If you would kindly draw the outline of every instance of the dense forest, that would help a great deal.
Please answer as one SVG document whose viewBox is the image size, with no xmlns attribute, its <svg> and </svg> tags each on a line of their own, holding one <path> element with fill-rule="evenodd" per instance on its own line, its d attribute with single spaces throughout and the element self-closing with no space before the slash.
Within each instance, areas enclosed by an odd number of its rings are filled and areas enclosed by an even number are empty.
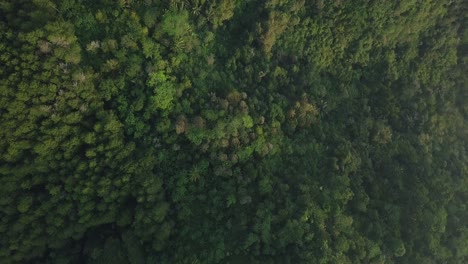
<svg viewBox="0 0 468 264">
<path fill-rule="evenodd" d="M 174 263 L 285 263 L 326 263 L 353 264 L 357 263 L 468 264 L 468 34 L 467 27 L 468 3 L 464 0 L 165 0 L 0 0 L 0 263 L 109 263 L 113 264 Z"/>
</svg>

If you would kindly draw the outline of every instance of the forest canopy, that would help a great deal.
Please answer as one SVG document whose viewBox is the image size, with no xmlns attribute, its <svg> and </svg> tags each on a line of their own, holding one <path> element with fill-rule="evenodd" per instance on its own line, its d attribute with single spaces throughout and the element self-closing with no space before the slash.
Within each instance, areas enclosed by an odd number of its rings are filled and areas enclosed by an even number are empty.
<svg viewBox="0 0 468 264">
<path fill-rule="evenodd" d="M 175 263 L 323 263 L 426 263 L 468 263 L 468 124 L 468 56 L 467 3 L 463 0 L 397 0 L 393 1 L 355 0 L 167 0 L 0 0 L 0 263 L 110 263 L 114 264 Z"/>
</svg>

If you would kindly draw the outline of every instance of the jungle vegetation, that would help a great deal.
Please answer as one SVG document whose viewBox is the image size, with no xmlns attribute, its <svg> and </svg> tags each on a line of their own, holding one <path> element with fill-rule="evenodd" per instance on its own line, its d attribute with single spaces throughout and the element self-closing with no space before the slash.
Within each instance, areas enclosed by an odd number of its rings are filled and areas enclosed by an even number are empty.
<svg viewBox="0 0 468 264">
<path fill-rule="evenodd" d="M 463 0 L 264 0 L 0 0 L 0 263 L 110 263 L 114 264 L 173 263 L 292 263 L 382 264 L 387 263 L 468 263 L 468 124 L 468 58 L 467 3 Z"/>
</svg>

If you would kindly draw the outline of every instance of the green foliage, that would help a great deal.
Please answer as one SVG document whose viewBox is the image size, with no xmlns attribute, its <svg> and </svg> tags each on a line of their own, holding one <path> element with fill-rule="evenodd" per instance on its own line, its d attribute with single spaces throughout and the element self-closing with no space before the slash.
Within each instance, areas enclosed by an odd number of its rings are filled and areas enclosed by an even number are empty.
<svg viewBox="0 0 468 264">
<path fill-rule="evenodd" d="M 29 209 L 31 206 L 33 201 L 32 197 L 25 197 L 21 199 L 17 207 L 18 211 L 21 213 L 26 213 Z"/>
<path fill-rule="evenodd" d="M 174 86 L 167 78 L 163 71 L 158 71 L 158 72 L 150 74 L 148 82 L 148 86 L 154 88 L 154 93 L 155 95 L 150 98 L 154 106 L 158 109 L 165 110 L 169 110 L 172 105 L 172 101 L 174 100 L 175 93 L 176 91 Z"/>
<path fill-rule="evenodd" d="M 406 251 L 404 244 L 401 240 L 395 240 L 391 242 L 391 249 L 396 257 L 400 257 L 404 255 Z"/>
<path fill-rule="evenodd" d="M 171 13 L 166 13 L 163 18 L 162 23 L 162 28 L 165 32 L 171 36 L 173 36 L 177 37 L 187 33 L 188 30 L 190 30 L 190 27 L 188 19 L 188 13 L 186 12 L 175 12 Z"/>
<path fill-rule="evenodd" d="M 130 1 L 21 0 L 0 2 L 0 205 L 0 263 L 446 263 L 468 263 L 467 188 L 467 55 L 466 6 L 462 0 L 420 1 L 310 1 L 276 0 L 262 1 L 214 0 Z"/>
</svg>

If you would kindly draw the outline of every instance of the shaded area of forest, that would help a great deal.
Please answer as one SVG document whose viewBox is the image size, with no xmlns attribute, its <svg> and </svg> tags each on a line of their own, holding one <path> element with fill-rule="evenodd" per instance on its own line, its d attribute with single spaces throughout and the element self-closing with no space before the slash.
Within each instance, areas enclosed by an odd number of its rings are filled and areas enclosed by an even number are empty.
<svg viewBox="0 0 468 264">
<path fill-rule="evenodd" d="M 1 263 L 336 263 L 468 263 L 467 197 L 468 193 L 467 120 L 468 103 L 467 68 L 468 33 L 466 29 L 468 8 L 464 0 L 336 1 L 274 0 L 261 1 L 245 0 L 104 0 L 100 1 L 82 0 L 5 0 L 0 2 L 0 253 Z"/>
</svg>

